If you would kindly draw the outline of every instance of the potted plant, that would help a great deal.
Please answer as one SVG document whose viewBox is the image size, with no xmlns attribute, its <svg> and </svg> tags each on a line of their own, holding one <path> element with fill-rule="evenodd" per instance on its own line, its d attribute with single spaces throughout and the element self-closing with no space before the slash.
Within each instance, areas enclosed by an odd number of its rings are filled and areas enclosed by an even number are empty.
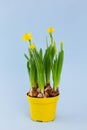
<svg viewBox="0 0 87 130">
<path fill-rule="evenodd" d="M 29 46 L 28 50 L 29 54 L 25 54 L 25 58 L 27 59 L 27 68 L 29 76 L 30 82 L 30 89 L 28 93 L 27 92 L 27 97 L 30 107 L 30 111 L 31 119 L 35 121 L 44 121 L 42 122 L 54 120 L 56 115 L 56 105 L 59 98 L 59 86 L 61 74 L 63 62 L 64 57 L 63 42 L 60 42 L 60 49 L 61 50 L 57 51 L 56 43 L 53 38 L 53 36 L 54 28 L 51 27 L 47 29 L 47 31 L 49 34 L 49 41 L 50 42 L 46 41 L 47 46 L 44 54 L 42 48 L 38 51 L 34 43 L 32 43 L 33 37 L 32 38 L 32 33 L 24 34 L 23 36 L 23 40 L 28 42 Z M 52 86 L 52 81 L 50 80 L 53 80 L 53 84 Z"/>
</svg>

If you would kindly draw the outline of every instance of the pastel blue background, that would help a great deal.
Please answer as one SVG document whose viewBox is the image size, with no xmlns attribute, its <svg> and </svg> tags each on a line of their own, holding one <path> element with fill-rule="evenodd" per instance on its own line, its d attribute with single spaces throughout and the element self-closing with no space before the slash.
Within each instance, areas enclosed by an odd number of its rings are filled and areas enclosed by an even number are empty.
<svg viewBox="0 0 87 130">
<path fill-rule="evenodd" d="M 0 0 L 0 130 L 41 130 L 39 129 L 46 130 L 48 129 L 53 130 L 87 130 L 87 0 L 28 0 Z M 26 53 L 28 45 L 22 41 L 22 34 L 32 31 L 34 36 L 36 45 L 45 49 L 45 38 L 47 34 L 45 30 L 50 26 L 54 26 L 55 30 L 54 36 L 58 45 L 60 40 L 64 40 L 64 45 L 65 55 L 64 64 L 61 78 L 60 89 L 60 98 L 57 109 L 57 116 L 55 121 L 48 123 L 42 123 L 34 122 L 30 119 L 29 112 L 29 108 L 28 103 L 26 99 L 26 93 L 29 89 L 29 83 L 27 71 L 26 66 L 26 60 L 24 57 L 24 53 Z"/>
</svg>

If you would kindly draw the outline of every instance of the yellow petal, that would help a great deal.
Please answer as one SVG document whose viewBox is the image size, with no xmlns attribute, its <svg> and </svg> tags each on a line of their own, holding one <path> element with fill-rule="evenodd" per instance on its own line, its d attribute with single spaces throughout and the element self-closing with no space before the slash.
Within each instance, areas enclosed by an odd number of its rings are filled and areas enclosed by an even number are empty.
<svg viewBox="0 0 87 130">
<path fill-rule="evenodd" d="M 29 37 L 29 41 L 31 41 L 35 39 L 33 37 Z"/>
<path fill-rule="evenodd" d="M 23 35 L 22 39 L 25 41 L 29 41 L 30 39 L 30 41 L 34 39 L 32 36 L 32 35 L 31 31 L 30 33 L 27 33 Z"/>
<path fill-rule="evenodd" d="M 27 37 L 32 37 L 32 32 L 31 32 L 27 34 L 29 36 Z"/>
<path fill-rule="evenodd" d="M 47 30 L 48 33 L 52 33 L 56 30 L 52 27 L 49 27 Z"/>
<path fill-rule="evenodd" d="M 35 49 L 36 47 L 33 43 L 29 45 L 31 46 L 28 48 L 32 49 Z"/>
</svg>

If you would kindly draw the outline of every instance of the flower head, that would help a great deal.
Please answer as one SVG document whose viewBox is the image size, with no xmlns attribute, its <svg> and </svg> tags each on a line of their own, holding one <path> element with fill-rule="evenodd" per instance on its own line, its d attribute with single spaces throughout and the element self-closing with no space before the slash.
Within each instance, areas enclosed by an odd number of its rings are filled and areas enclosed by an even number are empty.
<svg viewBox="0 0 87 130">
<path fill-rule="evenodd" d="M 37 47 L 32 43 L 31 43 L 29 47 L 29 48 L 33 50 L 34 49 Z"/>
<path fill-rule="evenodd" d="M 52 27 L 49 27 L 47 30 L 48 33 L 52 33 L 56 30 Z"/>
<path fill-rule="evenodd" d="M 23 35 L 22 39 L 25 41 L 31 41 L 35 38 L 32 37 L 32 33 L 30 32 L 31 33 L 27 33 Z"/>
</svg>

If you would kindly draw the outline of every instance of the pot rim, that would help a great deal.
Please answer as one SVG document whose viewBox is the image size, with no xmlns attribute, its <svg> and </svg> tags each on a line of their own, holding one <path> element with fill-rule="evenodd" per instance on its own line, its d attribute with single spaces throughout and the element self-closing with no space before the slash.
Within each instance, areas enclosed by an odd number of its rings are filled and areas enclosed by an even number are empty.
<svg viewBox="0 0 87 130">
<path fill-rule="evenodd" d="M 34 103 L 48 103 L 57 102 L 58 98 L 59 100 L 59 95 L 54 97 L 43 98 L 31 97 L 26 94 L 28 101 Z"/>
</svg>

